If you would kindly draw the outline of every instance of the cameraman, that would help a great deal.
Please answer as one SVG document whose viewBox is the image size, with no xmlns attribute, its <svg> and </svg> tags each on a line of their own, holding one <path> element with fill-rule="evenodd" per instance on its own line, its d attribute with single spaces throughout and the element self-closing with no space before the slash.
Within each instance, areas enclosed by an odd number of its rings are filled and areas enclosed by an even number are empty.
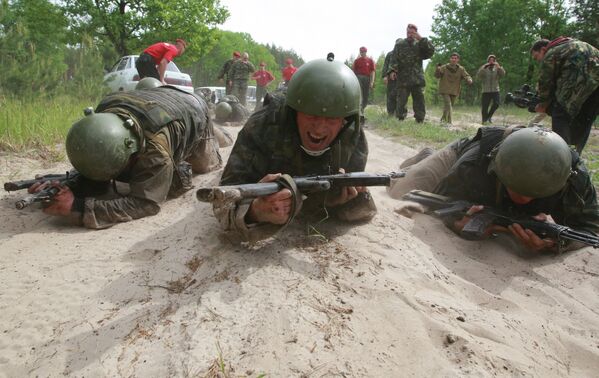
<svg viewBox="0 0 599 378">
<path fill-rule="evenodd" d="M 575 145 L 578 153 L 582 151 L 588 139 L 590 131 L 599 111 L 599 50 L 587 43 L 569 37 L 560 37 L 552 41 L 541 39 L 534 43 L 531 49 L 532 58 L 541 63 L 538 84 L 538 94 L 541 99 L 535 110 L 540 113 L 546 113 L 552 116 L 552 130 L 558 134 L 569 144 Z"/>
<path fill-rule="evenodd" d="M 496 56 L 491 54 L 487 59 L 487 63 L 481 66 L 476 74 L 476 78 L 482 82 L 482 123 L 485 124 L 492 123 L 492 116 L 499 106 L 500 100 L 499 83 L 499 79 L 505 75 L 505 70 L 496 62 Z M 490 110 L 489 105 L 491 105 Z"/>
</svg>

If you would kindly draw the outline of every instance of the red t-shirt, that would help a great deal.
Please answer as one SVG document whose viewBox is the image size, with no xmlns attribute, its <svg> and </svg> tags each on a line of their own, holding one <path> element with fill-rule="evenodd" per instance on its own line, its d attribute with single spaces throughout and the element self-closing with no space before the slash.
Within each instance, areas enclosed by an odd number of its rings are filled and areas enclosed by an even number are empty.
<svg viewBox="0 0 599 378">
<path fill-rule="evenodd" d="M 289 81 L 293 75 L 297 70 L 297 67 L 290 66 L 286 66 L 282 71 L 282 76 L 284 81 Z"/>
<path fill-rule="evenodd" d="M 168 43 L 163 42 L 159 42 L 150 46 L 143 51 L 152 56 L 156 64 L 156 65 L 160 64 L 163 58 L 170 62 L 178 55 L 178 51 L 176 46 Z"/>
<path fill-rule="evenodd" d="M 367 57 L 358 57 L 354 62 L 353 67 L 353 71 L 354 71 L 356 75 L 364 75 L 368 76 L 372 73 L 371 72 L 375 71 L 375 64 L 373 60 L 371 58 Z"/>
<path fill-rule="evenodd" d="M 258 70 L 253 74 L 252 79 L 255 79 L 258 86 L 263 87 L 269 84 L 274 79 L 273 75 L 269 72 L 265 70 L 264 71 Z"/>
</svg>

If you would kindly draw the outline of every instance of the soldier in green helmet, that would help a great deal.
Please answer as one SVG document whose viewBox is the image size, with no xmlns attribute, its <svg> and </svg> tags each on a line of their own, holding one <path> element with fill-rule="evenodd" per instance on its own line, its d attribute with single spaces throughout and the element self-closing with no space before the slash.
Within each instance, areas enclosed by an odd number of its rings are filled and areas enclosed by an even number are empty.
<svg viewBox="0 0 599 378">
<path fill-rule="evenodd" d="M 232 95 L 225 95 L 215 107 L 215 121 L 219 123 L 230 122 L 238 122 L 245 121 L 249 117 L 250 113 L 245 106 L 242 105 L 236 96 Z"/>
<path fill-rule="evenodd" d="M 90 228 L 99 229 L 109 227 L 119 222 L 124 222 L 158 213 L 162 202 L 169 197 L 179 196 L 192 187 L 191 179 L 192 173 L 205 173 L 219 168 L 222 164 L 219 147 L 205 101 L 196 95 L 181 91 L 173 87 L 164 86 L 150 89 L 113 93 L 104 98 L 94 111 L 90 108 L 86 109 L 85 116 L 71 127 L 65 143 L 68 157 L 72 165 L 80 174 L 74 181 L 63 187 L 44 210 L 48 214 L 68 217 L 75 223 Z M 111 180 L 129 184 L 129 192 L 109 193 Z M 53 183 L 46 182 L 31 187 L 30 192 L 36 192 Z M 107 198 L 97 198 L 101 194 L 107 194 Z"/>
<path fill-rule="evenodd" d="M 594 233 L 599 230 L 599 208 L 594 187 L 584 164 L 577 152 L 569 148 L 563 139 L 555 133 L 538 127 L 527 128 L 517 127 L 481 127 L 474 137 L 459 139 L 437 152 L 427 149 L 402 163 L 401 167 L 407 170 L 405 178 L 395 181 L 388 190 L 391 197 L 399 199 L 412 189 L 419 189 L 478 204 L 468 211 L 469 216 L 483 209 L 483 205 L 502 210 L 515 216 L 530 216 L 539 221 L 551 222 Z M 553 250 L 557 248 L 555 240 L 543 238 L 517 224 L 506 228 L 488 229 L 489 234 L 493 232 L 509 232 L 527 248 L 533 251 Z M 466 217 L 449 221 L 448 226 L 459 233 L 470 218 Z M 574 249 L 582 247 L 577 243 L 572 243 L 560 249 Z"/>
<path fill-rule="evenodd" d="M 368 154 L 367 142 L 359 121 L 360 99 L 360 85 L 354 73 L 343 63 L 321 59 L 305 63 L 293 76 L 286 91 L 267 95 L 263 108 L 252 114 L 239 134 L 223 173 L 220 184 L 227 185 L 274 181 L 284 174 L 294 176 L 364 171 Z M 293 188 L 282 190 L 272 195 L 256 198 L 249 202 L 241 202 L 232 207 L 218 202 L 213 203 L 215 215 L 227 231 L 245 241 L 257 241 L 273 235 L 293 219 L 301 211 L 303 216 L 325 218 L 325 213 L 344 221 L 362 221 L 371 219 L 376 214 L 376 208 L 367 188 L 349 187 L 335 193 L 330 191 L 312 194 L 304 200 Z"/>
</svg>

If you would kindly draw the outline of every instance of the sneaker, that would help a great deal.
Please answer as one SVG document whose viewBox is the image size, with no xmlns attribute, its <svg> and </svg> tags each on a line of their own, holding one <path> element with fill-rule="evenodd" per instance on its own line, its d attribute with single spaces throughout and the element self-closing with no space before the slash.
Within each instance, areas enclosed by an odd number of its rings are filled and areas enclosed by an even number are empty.
<svg viewBox="0 0 599 378">
<path fill-rule="evenodd" d="M 413 165 L 423 160 L 434 153 L 433 149 L 429 147 L 425 147 L 415 155 L 403 161 L 400 165 L 400 169 L 402 169 Z"/>
</svg>

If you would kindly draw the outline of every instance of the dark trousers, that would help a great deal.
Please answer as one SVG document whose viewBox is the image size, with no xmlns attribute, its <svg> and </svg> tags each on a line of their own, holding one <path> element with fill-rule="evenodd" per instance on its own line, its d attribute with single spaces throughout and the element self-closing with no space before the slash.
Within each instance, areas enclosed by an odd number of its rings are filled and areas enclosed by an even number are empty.
<svg viewBox="0 0 599 378">
<path fill-rule="evenodd" d="M 578 114 L 574 118 L 559 104 L 555 102 L 551 109 L 552 125 L 552 130 L 558 134 L 570 145 L 575 145 L 577 151 L 580 155 L 588 140 L 592 126 L 599 112 L 599 89 L 598 87 L 583 104 Z"/>
<path fill-rule="evenodd" d="M 396 114 L 395 113 L 397 105 L 397 80 L 388 80 L 386 92 L 387 94 L 387 111 L 388 115 L 392 116 Z"/>
<path fill-rule="evenodd" d="M 407 109 L 406 105 L 410 94 L 412 96 L 414 116 L 415 116 L 416 122 L 423 122 L 426 113 L 425 108 L 425 101 L 424 96 L 423 87 L 419 86 L 411 86 L 407 87 L 403 86 L 399 86 L 397 89 L 397 100 L 396 115 L 399 120 L 404 120 L 407 115 Z"/>
<path fill-rule="evenodd" d="M 367 105 L 369 96 L 370 82 L 370 76 L 366 75 L 357 75 L 361 89 L 361 98 L 360 115 L 364 116 L 364 110 Z"/>
<path fill-rule="evenodd" d="M 158 80 L 160 80 L 159 74 L 157 70 L 156 65 L 151 55 L 146 53 L 142 53 L 136 61 L 136 68 L 141 79 L 147 77 L 152 77 Z"/>
<path fill-rule="evenodd" d="M 490 121 L 494 113 L 498 108 L 500 103 L 500 92 L 487 92 L 482 94 L 482 123 Z"/>
</svg>

